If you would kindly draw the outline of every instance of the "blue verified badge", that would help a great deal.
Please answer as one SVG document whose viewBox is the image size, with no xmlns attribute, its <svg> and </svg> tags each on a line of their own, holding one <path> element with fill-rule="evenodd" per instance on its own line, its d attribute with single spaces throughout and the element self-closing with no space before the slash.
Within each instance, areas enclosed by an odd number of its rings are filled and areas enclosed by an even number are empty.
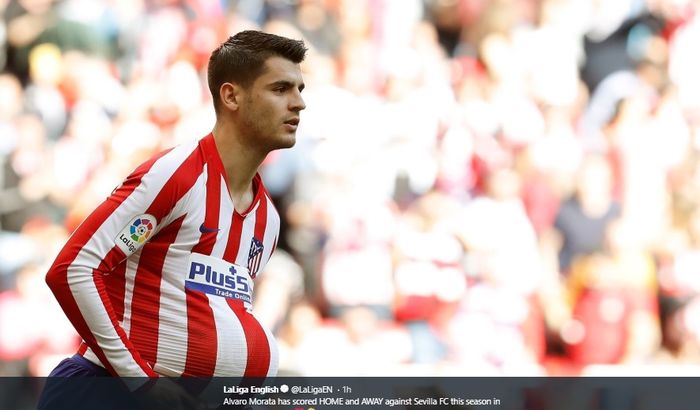
<svg viewBox="0 0 700 410">
<path fill-rule="evenodd" d="M 125 255 L 129 256 L 136 252 L 152 235 L 157 226 L 156 218 L 152 215 L 148 214 L 144 214 L 133 217 L 123 230 L 119 232 L 115 240 L 116 245 L 123 251 Z"/>
<path fill-rule="evenodd" d="M 215 257 L 194 252 L 190 254 L 187 274 L 185 281 L 185 288 L 198 291 L 211 295 L 236 300 L 242 301 L 247 310 L 252 310 L 252 300 L 253 282 L 249 272 L 246 267 L 230 263 Z"/>
</svg>

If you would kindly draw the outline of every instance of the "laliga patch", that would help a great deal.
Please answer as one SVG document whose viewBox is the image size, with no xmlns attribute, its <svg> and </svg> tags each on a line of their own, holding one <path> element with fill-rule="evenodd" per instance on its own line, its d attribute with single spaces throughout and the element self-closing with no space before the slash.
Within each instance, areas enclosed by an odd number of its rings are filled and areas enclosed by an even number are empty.
<svg viewBox="0 0 700 410">
<path fill-rule="evenodd" d="M 202 292 L 211 295 L 242 301 L 244 306 L 249 310 L 252 308 L 252 298 L 253 284 L 248 269 L 242 266 L 229 263 L 221 259 L 207 255 L 196 253 L 191 253 L 189 260 L 189 270 L 185 282 L 185 288 Z"/>
<path fill-rule="evenodd" d="M 134 217 L 129 223 L 118 235 L 115 239 L 116 245 L 128 256 L 129 256 L 136 252 L 151 236 L 157 225 L 155 217 L 149 214 L 145 214 Z"/>
</svg>

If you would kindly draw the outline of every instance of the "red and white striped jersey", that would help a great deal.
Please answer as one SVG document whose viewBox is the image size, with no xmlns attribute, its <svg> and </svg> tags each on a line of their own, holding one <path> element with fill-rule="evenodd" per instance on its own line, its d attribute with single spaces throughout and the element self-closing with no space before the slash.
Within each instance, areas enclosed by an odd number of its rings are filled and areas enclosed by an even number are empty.
<svg viewBox="0 0 700 410">
<path fill-rule="evenodd" d="M 253 280 L 269 259 L 276 245 L 279 231 L 279 217 L 258 174 L 253 181 L 255 196 L 250 208 L 244 213 L 237 213 L 228 190 L 227 177 L 211 134 L 200 140 L 179 146 L 159 154 L 135 170 L 75 231 L 48 272 L 47 281 L 63 309 L 84 341 L 79 352 L 88 359 L 102 365 L 114 375 L 125 377 L 189 376 L 266 377 L 276 375 L 278 361 L 276 344 L 270 332 L 263 328 L 251 313 Z"/>
</svg>

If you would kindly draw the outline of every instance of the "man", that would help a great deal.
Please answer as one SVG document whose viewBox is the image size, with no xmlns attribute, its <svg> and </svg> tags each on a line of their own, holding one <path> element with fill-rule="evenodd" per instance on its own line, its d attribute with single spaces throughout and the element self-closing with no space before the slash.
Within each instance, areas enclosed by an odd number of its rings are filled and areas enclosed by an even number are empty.
<svg viewBox="0 0 700 410">
<path fill-rule="evenodd" d="M 279 217 L 256 170 L 271 150 L 293 147 L 301 110 L 306 107 L 301 95 L 304 86 L 299 65 L 306 53 L 303 42 L 256 31 L 242 31 L 229 39 L 212 52 L 207 70 L 217 120 L 212 133 L 197 141 L 160 153 L 136 169 L 73 233 L 46 276 L 47 283 L 84 342 L 76 355 L 60 363 L 51 376 L 108 374 L 123 377 L 193 376 L 262 377 L 275 376 L 277 369 L 277 350 L 272 335 L 260 325 L 251 312 L 254 279 L 268 260 L 278 241 Z M 131 388 L 149 390 L 143 385 L 144 379 Z M 43 403 L 56 393 L 44 391 Z"/>
</svg>

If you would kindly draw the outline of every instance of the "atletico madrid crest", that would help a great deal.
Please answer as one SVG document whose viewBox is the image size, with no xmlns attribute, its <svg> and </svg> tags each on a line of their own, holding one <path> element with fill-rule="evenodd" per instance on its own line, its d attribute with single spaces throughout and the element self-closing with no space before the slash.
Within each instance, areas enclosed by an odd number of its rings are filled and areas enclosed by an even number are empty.
<svg viewBox="0 0 700 410">
<path fill-rule="evenodd" d="M 248 263 L 248 269 L 250 273 L 251 278 L 255 278 L 260 265 L 262 259 L 264 246 L 260 240 L 253 238 L 251 244 L 249 252 Z"/>
</svg>

